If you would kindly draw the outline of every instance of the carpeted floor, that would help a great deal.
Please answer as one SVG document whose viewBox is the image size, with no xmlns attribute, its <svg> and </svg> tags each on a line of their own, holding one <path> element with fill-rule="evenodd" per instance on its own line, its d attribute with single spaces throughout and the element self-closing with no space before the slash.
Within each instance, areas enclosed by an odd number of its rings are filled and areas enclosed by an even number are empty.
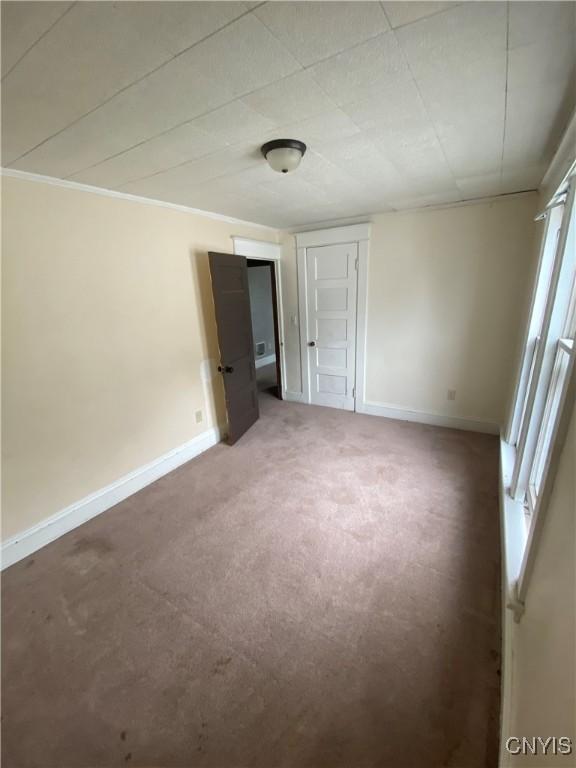
<svg viewBox="0 0 576 768">
<path fill-rule="evenodd" d="M 354 768 L 470 768 L 496 766 L 499 701 L 499 559 L 497 493 L 497 438 L 278 401 L 263 395 L 261 419 L 235 447 L 218 446 L 4 573 L 3 584 L 3 768 L 213 767 Z"/>
</svg>

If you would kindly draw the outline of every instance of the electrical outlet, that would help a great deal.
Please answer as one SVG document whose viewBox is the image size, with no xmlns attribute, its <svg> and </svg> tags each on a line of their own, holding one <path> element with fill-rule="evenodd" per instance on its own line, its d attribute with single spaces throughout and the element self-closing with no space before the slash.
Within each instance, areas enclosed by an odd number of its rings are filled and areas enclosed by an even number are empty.
<svg viewBox="0 0 576 768">
<path fill-rule="evenodd" d="M 447 389 L 447 400 L 452 401 L 454 401 L 456 398 L 456 390 L 449 389 L 448 391 Z"/>
<path fill-rule="evenodd" d="M 196 423 L 201 423 L 203 419 L 203 415 L 202 410 L 197 410 L 195 413 L 195 419 Z"/>
</svg>

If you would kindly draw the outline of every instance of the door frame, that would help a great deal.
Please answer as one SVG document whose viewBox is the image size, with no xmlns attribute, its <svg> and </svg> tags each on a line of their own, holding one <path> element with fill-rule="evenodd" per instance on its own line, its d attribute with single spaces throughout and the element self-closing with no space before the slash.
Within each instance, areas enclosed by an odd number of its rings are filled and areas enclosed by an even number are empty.
<svg viewBox="0 0 576 768">
<path fill-rule="evenodd" d="M 352 243 L 358 244 L 356 343 L 354 411 L 362 412 L 365 406 L 367 315 L 368 260 L 371 224 L 367 222 L 346 226 L 296 233 L 298 296 L 300 335 L 300 347 L 302 390 L 302 402 L 310 404 L 311 400 L 307 330 L 308 294 L 306 260 L 308 248 L 322 246 Z"/>
<path fill-rule="evenodd" d="M 277 364 L 280 370 L 280 386 L 278 390 L 281 399 L 286 400 L 286 368 L 284 334 L 283 303 L 281 272 L 281 245 L 277 243 L 252 239 L 239 236 L 232 236 L 234 254 L 243 256 L 251 260 L 271 261 L 275 263 L 272 270 L 274 277 L 276 302 L 275 315 L 277 319 L 276 334 L 279 346 L 277 358 Z"/>
</svg>

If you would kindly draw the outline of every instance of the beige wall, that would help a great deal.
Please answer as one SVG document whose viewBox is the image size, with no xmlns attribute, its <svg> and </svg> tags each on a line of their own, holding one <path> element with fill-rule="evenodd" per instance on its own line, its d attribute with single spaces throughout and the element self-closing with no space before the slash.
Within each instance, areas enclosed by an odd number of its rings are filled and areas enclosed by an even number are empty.
<svg viewBox="0 0 576 768">
<path fill-rule="evenodd" d="M 511 626 L 513 633 L 513 646 L 510 736 L 569 736 L 576 752 L 576 506 L 575 480 L 576 458 L 576 409 L 563 450 L 538 548 L 526 599 L 526 611 L 519 624 Z M 565 766 L 576 765 L 575 753 L 571 757 L 561 756 L 518 757 L 505 762 L 512 765 Z"/>
<path fill-rule="evenodd" d="M 232 252 L 231 234 L 278 241 L 275 231 L 220 221 L 180 211 L 32 182 L 3 177 L 3 538 L 10 537 L 185 442 L 225 418 L 218 378 L 205 389 L 201 377 L 201 361 L 218 356 L 207 256 L 208 249 Z M 193 414 L 201 408 L 204 421 L 197 425 Z"/>
<path fill-rule="evenodd" d="M 536 208 L 536 194 L 478 204 L 410 213 L 380 215 L 374 218 L 370 249 L 368 308 L 367 381 L 366 400 L 425 412 L 498 423 L 503 420 L 513 369 L 513 356 L 519 332 L 519 306 L 523 306 L 533 261 L 533 218 Z M 447 401 L 447 389 L 456 390 L 456 401 Z"/>
<path fill-rule="evenodd" d="M 205 388 L 200 373 L 202 360 L 218 357 L 206 251 L 231 249 L 231 234 L 278 241 L 278 233 L 246 225 L 237 225 L 171 209 L 3 177 L 3 204 L 4 522 L 3 537 L 16 534 L 183 443 L 224 418 L 219 381 Z M 520 335 L 518 307 L 525 301 L 533 262 L 533 216 L 538 196 L 528 195 L 475 205 L 374 216 L 369 270 L 367 400 L 397 407 L 489 421 L 501 421 L 510 384 L 512 366 Z M 299 328 L 292 320 L 298 313 L 294 236 L 283 235 L 282 270 L 288 391 L 301 392 Z M 446 400 L 447 388 L 458 390 L 455 403 Z M 202 408 L 205 420 L 197 426 L 193 412 Z"/>
<path fill-rule="evenodd" d="M 536 193 L 512 197 L 503 197 L 489 202 L 431 210 L 373 215 L 369 265 L 366 400 L 385 406 L 501 424 L 507 408 L 521 332 L 521 321 L 535 265 L 535 227 L 532 220 L 538 204 Z M 286 351 L 289 389 L 301 392 L 298 330 L 289 321 L 290 315 L 297 314 L 296 260 L 293 235 L 283 237 Z M 456 401 L 447 401 L 447 389 L 456 389 Z"/>
</svg>

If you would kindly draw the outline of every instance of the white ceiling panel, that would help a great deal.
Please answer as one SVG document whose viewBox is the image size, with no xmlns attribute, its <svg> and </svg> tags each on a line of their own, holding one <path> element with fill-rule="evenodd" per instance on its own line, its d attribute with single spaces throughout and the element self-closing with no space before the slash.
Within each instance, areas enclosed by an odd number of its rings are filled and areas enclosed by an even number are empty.
<svg viewBox="0 0 576 768">
<path fill-rule="evenodd" d="M 531 43 L 509 50 L 508 89 L 514 91 L 521 88 L 534 89 L 552 87 L 563 84 L 567 84 L 573 80 L 574 70 L 574 59 L 576 47 L 576 37 L 574 31 L 569 28 L 561 34 L 554 36 L 544 36 L 535 40 Z"/>
<path fill-rule="evenodd" d="M 468 124 L 460 123 L 444 127 L 441 139 L 442 150 L 452 174 L 456 177 L 469 176 L 497 172 L 500 168 L 502 160 L 502 141 L 503 137 L 501 120 L 499 124 L 484 121 L 480 123 L 472 122 Z"/>
<path fill-rule="evenodd" d="M 275 122 L 253 109 L 242 100 L 236 100 L 222 106 L 207 114 L 192 121 L 192 125 L 204 132 L 227 143 L 232 144 L 242 143 L 254 138 L 256 143 L 265 132 L 275 129 Z"/>
<path fill-rule="evenodd" d="M 564 86 L 550 86 L 544 89 L 522 89 L 513 91 L 508 94 L 509 111 L 507 115 L 503 163 L 505 169 L 525 164 L 530 165 L 537 165 L 542 157 L 549 156 L 555 147 L 552 137 L 557 136 L 561 127 L 557 120 L 558 115 L 552 105 L 557 105 L 564 96 Z"/>
<path fill-rule="evenodd" d="M 128 150 L 181 124 L 202 113 L 205 105 L 212 109 L 227 101 L 231 94 L 226 83 L 216 84 L 205 74 L 198 72 L 195 79 L 193 97 L 186 99 L 182 96 L 190 87 L 190 74 L 186 69 L 174 66 L 174 71 L 168 74 L 161 70 L 115 97 L 100 108 L 41 145 L 18 161 L 18 168 L 59 177 L 68 177 Z M 157 104 L 155 108 L 151 110 L 151 104 Z"/>
<path fill-rule="evenodd" d="M 552 0 L 548 2 L 511 2 L 509 6 L 510 27 L 509 32 L 509 47 L 514 48 L 530 44 L 536 40 L 548 37 L 557 37 L 574 31 L 576 24 L 576 4 L 572 2 L 555 2 Z"/>
<path fill-rule="evenodd" d="M 336 139 L 349 137 L 360 133 L 360 128 L 340 109 L 334 108 L 304 120 L 286 123 L 280 131 L 288 134 L 292 137 L 302 141 L 312 148 L 318 149 L 327 142 Z M 263 141 L 279 137 L 279 129 L 263 137 Z"/>
<path fill-rule="evenodd" d="M 260 162 L 260 158 L 255 154 L 253 145 L 237 145 L 199 159 L 184 163 L 175 167 L 159 172 L 152 176 L 123 185 L 121 189 L 138 194 L 138 189 L 160 190 L 165 189 L 188 189 L 193 186 L 218 178 L 229 177 L 245 169 L 251 168 Z"/>
<path fill-rule="evenodd" d="M 506 3 L 496 2 L 469 2 L 457 6 L 451 10 L 429 17 L 403 27 L 395 31 L 407 57 L 414 76 L 418 79 L 435 75 L 448 75 L 450 71 L 473 60 L 489 61 L 492 57 L 502 52 L 506 46 L 506 26 L 507 22 Z"/>
<path fill-rule="evenodd" d="M 296 115 L 300 121 L 330 109 L 335 105 L 325 94 L 307 71 L 300 71 L 261 89 L 257 90 L 242 99 L 250 107 L 263 115 L 276 125 L 284 125 L 294 121 Z"/>
<path fill-rule="evenodd" d="M 502 170 L 509 176 L 508 185 L 513 185 L 524 165 L 535 169 L 532 174 L 524 177 L 530 179 L 537 172 L 543 158 L 550 155 L 573 108 L 576 89 L 575 71 L 576 31 L 575 3 L 520 3 L 510 10 L 510 49 L 508 54 L 507 113 Z"/>
<path fill-rule="evenodd" d="M 460 3 L 452 2 L 435 2 L 431 0 L 423 2 L 415 0 L 409 2 L 404 1 L 383 2 L 382 5 L 392 28 L 397 28 L 454 7 Z"/>
<path fill-rule="evenodd" d="M 278 226 L 291 226 L 350 218 L 392 208 L 416 207 L 523 190 L 537 186 L 574 104 L 574 2 L 503 3 L 363 2 L 231 3 L 227 2 L 37 3 L 3 3 L 3 69 L 12 66 L 3 83 L 3 161 L 9 167 L 110 188 Z M 309 146 L 299 170 L 287 176 L 273 173 L 260 153 L 261 143 L 278 137 L 298 138 Z"/>
<path fill-rule="evenodd" d="M 258 16 L 287 47 L 303 65 L 309 65 L 334 55 L 389 29 L 389 25 L 378 2 L 340 2 L 327 4 L 323 2 L 272 2 L 264 4 L 255 11 Z"/>
<path fill-rule="evenodd" d="M 464 199 L 472 199 L 497 195 L 501 194 L 501 171 L 492 173 L 469 176 L 456 179 L 456 184 Z"/>
<path fill-rule="evenodd" d="M 74 181 L 113 189 L 132 181 L 152 175 L 163 170 L 213 153 L 224 148 L 226 144 L 222 137 L 199 130 L 191 123 L 187 123 L 103 162 L 72 175 L 70 178 Z"/>
<path fill-rule="evenodd" d="M 36 167 L 37 172 L 65 177 L 85 169 L 135 145 L 216 108 L 271 81 L 281 78 L 298 68 L 298 64 L 254 16 L 240 19 L 127 89 L 90 114 L 24 157 L 18 166 L 27 171 Z"/>
<path fill-rule="evenodd" d="M 389 131 L 391 135 L 398 134 L 402 137 L 407 135 L 406 131 L 419 131 L 424 127 L 429 127 L 431 123 L 418 89 L 413 79 L 403 82 L 398 82 L 385 89 L 376 88 L 370 96 L 343 106 L 342 110 L 364 131 L 375 127 Z"/>
<path fill-rule="evenodd" d="M 438 129 L 445 124 L 476 121 L 500 120 L 503 124 L 507 75 L 506 64 L 506 51 L 503 49 L 488 60 L 480 61 L 476 59 L 463 61 L 461 66 L 441 75 L 424 76 L 418 79 L 418 88 L 431 119 Z"/>
<path fill-rule="evenodd" d="M 53 2 L 47 0 L 38 2 L 2 2 L 1 7 L 2 32 L 1 69 L 3 79 L 21 58 L 72 6 L 73 2 Z"/>
<path fill-rule="evenodd" d="M 323 90 L 340 106 L 366 98 L 372 98 L 379 89 L 383 90 L 398 80 L 407 79 L 412 77 L 405 58 L 394 33 L 387 32 L 311 67 L 310 71 Z"/>
<path fill-rule="evenodd" d="M 179 53 L 245 12 L 242 3 L 187 3 L 79 2 L 61 18 L 48 35 L 42 37 L 3 82 L 3 118 L 6 127 L 3 133 L 3 154 L 8 162 L 18 157 L 135 81 L 165 63 Z M 41 122 L 37 118 L 39 110 L 43 116 Z"/>
<path fill-rule="evenodd" d="M 547 164 L 542 164 L 512 169 L 514 170 L 504 170 L 502 175 L 501 194 L 506 194 L 526 190 L 531 190 L 537 188 L 541 181 L 547 169 Z"/>
</svg>

